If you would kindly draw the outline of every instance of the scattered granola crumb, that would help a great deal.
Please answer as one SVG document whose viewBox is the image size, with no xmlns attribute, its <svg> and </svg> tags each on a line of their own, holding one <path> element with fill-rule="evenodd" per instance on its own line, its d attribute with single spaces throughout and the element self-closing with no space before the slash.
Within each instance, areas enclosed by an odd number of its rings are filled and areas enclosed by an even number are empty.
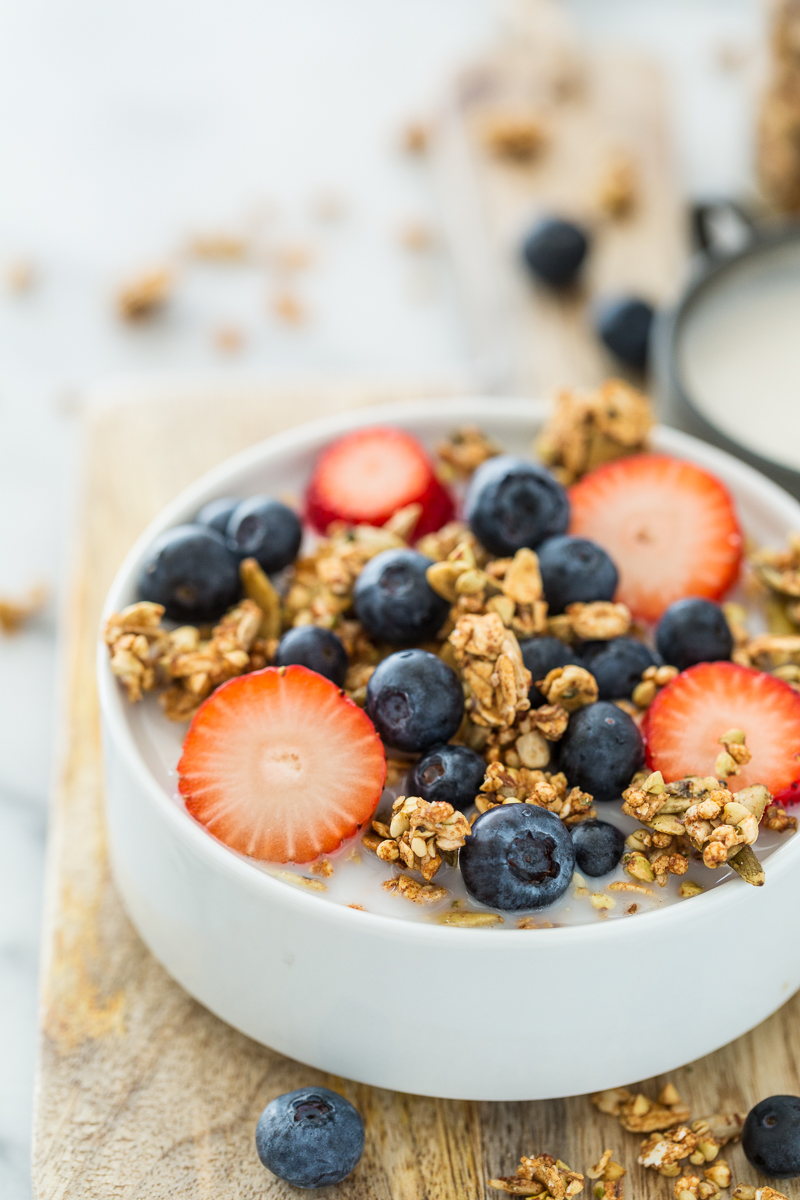
<svg viewBox="0 0 800 1200">
<path fill-rule="evenodd" d="M 619 1163 L 612 1161 L 613 1150 L 606 1149 L 598 1162 L 591 1170 L 587 1171 L 588 1178 L 598 1181 L 593 1188 L 593 1194 L 596 1200 L 622 1200 L 623 1192 L 623 1179 L 627 1172 L 625 1168 Z"/>
<path fill-rule="evenodd" d="M 311 201 L 311 213 L 317 220 L 330 223 L 342 220 L 347 213 L 347 203 L 342 195 L 332 190 L 325 189 L 315 194 Z"/>
<path fill-rule="evenodd" d="M 21 294 L 31 290 L 36 282 L 36 269 L 31 259 L 20 258 L 6 263 L 4 270 L 4 279 L 7 290 L 17 294 Z"/>
<path fill-rule="evenodd" d="M 592 391 L 565 389 L 557 395 L 551 416 L 536 442 L 536 449 L 542 459 L 565 485 L 573 483 L 588 471 L 601 464 L 646 449 L 654 418 L 650 401 L 641 391 L 618 379 L 610 379 Z"/>
<path fill-rule="evenodd" d="M 304 243 L 294 242 L 273 247 L 270 256 L 271 265 L 280 272 L 293 272 L 308 269 L 314 262 L 314 253 L 311 247 Z"/>
<path fill-rule="evenodd" d="M 774 832 L 783 832 L 788 831 L 794 834 L 797 830 L 798 822 L 796 817 L 789 815 L 783 807 L 777 804 L 769 804 L 765 809 L 762 824 L 765 829 Z"/>
<path fill-rule="evenodd" d="M 48 590 L 43 584 L 31 589 L 27 596 L 17 599 L 0 596 L 0 632 L 7 635 L 18 632 L 27 622 L 30 618 L 43 609 L 48 599 Z"/>
<path fill-rule="evenodd" d="M 467 480 L 484 461 L 501 453 L 500 447 L 477 426 L 469 424 L 452 432 L 448 438 L 437 446 L 437 454 L 441 464 L 439 474 L 444 476 L 444 481 L 449 483 L 455 479 Z"/>
<path fill-rule="evenodd" d="M 698 883 L 692 880 L 686 880 L 679 884 L 678 893 L 681 898 L 689 898 L 703 893 L 705 889 Z"/>
<path fill-rule="evenodd" d="M 405 249 L 416 252 L 421 252 L 430 250 L 434 244 L 435 238 L 433 233 L 429 226 L 418 220 L 405 222 L 398 231 L 399 242 Z"/>
<path fill-rule="evenodd" d="M 429 883 L 421 883 L 417 880 L 407 875 L 400 875 L 383 883 L 383 889 L 389 892 L 397 894 L 412 902 L 420 904 L 434 903 L 444 899 L 448 893 L 446 888 Z"/>
<path fill-rule="evenodd" d="M 624 915 L 635 915 L 638 911 L 638 904 L 632 903 L 623 910 Z"/>
<path fill-rule="evenodd" d="M 174 283 L 172 272 L 164 267 L 156 267 L 143 272 L 122 285 L 117 294 L 116 301 L 118 312 L 122 319 L 133 322 L 152 316 L 165 307 L 171 295 Z"/>
<path fill-rule="evenodd" d="M 271 309 L 274 315 L 282 322 L 292 325 L 300 325 L 306 323 L 309 315 L 305 304 L 294 294 L 284 289 L 275 294 L 271 301 Z"/>
<path fill-rule="evenodd" d="M 235 326 L 229 325 L 223 325 L 215 329 L 213 333 L 213 340 L 216 347 L 220 350 L 226 353 L 235 353 L 239 351 L 243 348 L 245 340 L 243 332 Z"/>
<path fill-rule="evenodd" d="M 629 154 L 618 151 L 609 157 L 597 185 L 597 203 L 603 213 L 614 220 L 629 216 L 638 203 L 639 183 L 635 161 Z"/>
<path fill-rule="evenodd" d="M 186 250 L 190 256 L 196 259 L 221 262 L 235 262 L 244 260 L 248 256 L 249 247 L 247 239 L 240 235 L 227 232 L 218 231 L 197 234 L 191 237 Z"/>
<path fill-rule="evenodd" d="M 331 877 L 334 873 L 334 867 L 328 858 L 323 858 L 311 864 L 310 869 L 312 874 L 326 878 Z"/>
<path fill-rule="evenodd" d="M 789 1200 L 784 1194 L 768 1186 L 758 1187 L 752 1185 L 738 1184 L 733 1193 L 733 1200 Z"/>
<path fill-rule="evenodd" d="M 319 880 L 306 877 L 290 871 L 278 871 L 277 876 L 286 882 L 298 887 L 318 892 L 327 891 L 327 886 Z"/>
<path fill-rule="evenodd" d="M 531 917 L 524 917 L 517 920 L 517 929 L 527 930 L 556 928 L 557 927 L 554 923 L 546 921 L 540 921 Z"/>
<path fill-rule="evenodd" d="M 401 143 L 404 151 L 410 154 L 420 155 L 425 153 L 429 147 L 430 137 L 430 128 L 428 124 L 420 120 L 413 120 L 406 125 L 402 133 Z"/>
<path fill-rule="evenodd" d="M 563 1162 L 547 1154 L 541 1154 L 534 1157 L 523 1156 L 514 1176 L 487 1180 L 487 1186 L 516 1195 L 549 1197 L 553 1200 L 569 1200 L 584 1189 L 584 1176 L 572 1170 Z"/>
<path fill-rule="evenodd" d="M 512 631 L 505 627 L 499 615 L 495 612 L 484 615 L 467 615 L 460 617 L 448 639 L 454 649 L 456 661 L 461 671 L 466 693 L 466 710 L 474 723 L 490 727 L 513 725 L 517 713 L 530 709 L 528 694 L 531 682 L 530 672 L 525 668 L 517 639 Z"/>
<path fill-rule="evenodd" d="M 348 908 L 353 909 L 357 911 L 366 912 L 367 910 L 361 905 L 357 903 L 352 903 L 347 905 Z"/>
<path fill-rule="evenodd" d="M 457 910 L 443 913 L 436 917 L 436 923 L 444 925 L 469 928 L 486 928 L 504 924 L 504 920 L 501 915 L 492 913 Z"/>
<path fill-rule="evenodd" d="M 614 881 L 608 884 L 608 890 L 618 892 L 631 892 L 651 896 L 653 895 L 652 890 L 640 884 L 631 883 L 626 881 Z"/>
<path fill-rule="evenodd" d="M 518 163 L 527 163 L 540 156 L 549 143 L 549 130 L 546 122 L 540 115 L 525 109 L 507 109 L 487 114 L 482 123 L 482 134 L 485 145 L 496 157 Z"/>
<path fill-rule="evenodd" d="M 591 894 L 589 898 L 592 906 L 598 910 L 608 910 L 614 907 L 616 903 L 614 899 L 601 892 L 596 892 Z"/>
<path fill-rule="evenodd" d="M 599 1111 L 617 1117 L 622 1125 L 627 1131 L 635 1133 L 648 1133 L 659 1130 L 666 1130 L 690 1118 L 690 1110 L 680 1099 L 675 1089 L 668 1095 L 678 1097 L 669 1104 L 664 1104 L 657 1100 L 652 1100 L 641 1093 L 635 1094 L 624 1088 L 612 1088 L 591 1095 L 590 1100 Z"/>
</svg>

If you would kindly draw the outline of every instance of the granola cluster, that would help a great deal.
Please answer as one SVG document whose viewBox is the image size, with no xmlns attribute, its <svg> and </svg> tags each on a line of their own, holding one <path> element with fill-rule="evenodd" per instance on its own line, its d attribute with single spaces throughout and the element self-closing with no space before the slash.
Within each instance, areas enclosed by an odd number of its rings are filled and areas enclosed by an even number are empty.
<svg viewBox="0 0 800 1200">
<path fill-rule="evenodd" d="M 538 454 L 565 486 L 572 483 L 584 474 L 603 463 L 646 449 L 648 437 L 654 421 L 651 404 L 644 394 L 621 380 L 612 379 L 605 382 L 593 391 L 564 390 L 557 397 L 552 415 L 536 443 Z"/>
<path fill-rule="evenodd" d="M 525 1196 L 548 1197 L 552 1200 L 569 1200 L 584 1189 L 584 1176 L 572 1170 L 563 1162 L 547 1154 L 540 1154 L 534 1157 L 523 1156 L 514 1176 L 496 1178 L 486 1181 L 489 1187 L 512 1194 Z"/>
<path fill-rule="evenodd" d="M 259 637 L 264 615 L 255 601 L 246 598 L 227 613 L 206 639 L 195 625 L 168 630 L 162 624 L 164 607 L 148 602 L 139 602 L 112 616 L 107 623 L 103 636 L 109 649 L 112 673 L 118 678 L 129 701 L 136 704 L 148 692 L 163 688 L 159 700 L 168 718 L 177 721 L 188 721 L 214 689 L 231 678 L 266 665 L 275 648 Z"/>
<path fill-rule="evenodd" d="M 432 589 L 452 604 L 451 621 L 455 624 L 461 616 L 495 614 L 519 637 L 528 638 L 545 633 L 547 626 L 547 610 L 537 556 L 532 550 L 525 548 L 519 550 L 513 559 L 497 559 L 479 564 L 478 549 L 474 539 L 463 539 L 441 560 L 437 561 L 427 570 L 426 577 Z"/>
<path fill-rule="evenodd" d="M 487 114 L 484 118 L 482 132 L 485 145 L 496 157 L 518 163 L 527 163 L 540 156 L 549 143 L 550 133 L 547 123 L 539 114 L 522 108 L 512 109 L 511 108 Z"/>
<path fill-rule="evenodd" d="M 626 871 L 643 882 L 657 881 L 663 887 L 669 874 L 684 875 L 688 869 L 690 856 L 699 855 L 705 866 L 713 869 L 729 863 L 747 882 L 760 886 L 764 881 L 763 869 L 751 847 L 757 840 L 760 822 L 769 808 L 771 828 L 790 829 L 796 822 L 771 802 L 773 798 L 763 785 L 753 785 L 733 793 L 716 777 L 688 777 L 666 785 L 660 772 L 639 774 L 623 794 L 623 812 L 638 819 L 644 827 L 627 838 L 628 853 L 622 858 Z M 723 747 L 715 764 L 721 777 L 736 775 L 750 757 L 742 730 L 730 730 L 718 739 Z"/>
<path fill-rule="evenodd" d="M 439 459 L 439 477 L 445 482 L 469 479 L 473 473 L 484 461 L 501 453 L 500 447 L 478 426 L 471 425 L 459 428 L 437 446 L 437 455 Z"/>
<path fill-rule="evenodd" d="M 459 619 L 449 638 L 463 680 L 467 715 L 474 724 L 492 728 L 513 726 L 518 713 L 525 712 L 531 707 L 528 695 L 531 684 L 531 673 L 525 668 L 517 637 L 505 626 L 497 612 L 483 615 L 465 615 Z"/>
<path fill-rule="evenodd" d="M 419 871 L 426 882 L 430 882 L 436 874 L 444 859 L 454 863 L 456 854 L 471 833 L 469 823 L 462 813 L 455 811 L 449 803 L 441 802 L 429 803 L 419 797 L 400 796 L 394 801 L 389 825 L 377 819 L 372 822 L 373 829 L 381 839 L 375 847 L 376 854 L 383 861 L 390 863 L 402 862 L 407 869 Z"/>
<path fill-rule="evenodd" d="M 475 801 L 478 812 L 482 813 L 503 804 L 514 803 L 530 803 L 546 808 L 560 817 L 568 827 L 596 816 L 596 811 L 592 806 L 592 796 L 576 787 L 569 789 L 566 777 L 563 773 L 550 773 L 545 771 L 510 767 L 500 763 L 491 763 L 488 767 L 481 789 Z"/>
<path fill-rule="evenodd" d="M 592 1181 L 596 1181 L 592 1191 L 596 1200 L 622 1200 L 623 1192 L 623 1179 L 627 1172 L 625 1167 L 613 1160 L 613 1151 L 609 1148 L 604 1151 L 598 1163 L 586 1172 L 587 1177 Z"/>
</svg>

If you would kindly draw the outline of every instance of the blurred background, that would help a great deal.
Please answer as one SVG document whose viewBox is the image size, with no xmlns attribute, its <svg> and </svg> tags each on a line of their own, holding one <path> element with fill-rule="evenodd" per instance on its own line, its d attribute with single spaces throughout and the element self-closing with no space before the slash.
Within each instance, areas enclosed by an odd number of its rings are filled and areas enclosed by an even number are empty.
<svg viewBox="0 0 800 1200">
<path fill-rule="evenodd" d="M 691 207 L 734 200 L 744 208 L 762 203 L 755 167 L 758 108 L 769 81 L 768 12 L 761 0 L 340 0 L 119 0 L 111 5 L 94 0 L 0 0 L 0 506 L 0 683 L 0 1197 L 28 1198 L 38 955 L 47 818 L 59 703 L 59 601 L 68 575 L 81 477 L 81 423 L 90 408 L 151 395 L 166 385 L 290 378 L 381 380 L 436 391 L 537 391 L 540 378 L 505 326 L 503 314 L 519 294 L 506 277 L 518 220 L 519 174 L 492 189 L 492 171 L 519 171 L 503 120 L 519 118 L 519 93 L 479 131 L 469 106 L 491 78 L 545 54 L 561 74 L 554 84 L 592 107 L 582 89 L 586 61 L 621 51 L 647 63 L 647 117 L 664 135 L 647 177 L 664 202 L 637 236 L 662 239 L 651 300 L 672 302 L 688 274 Z M 515 308 L 531 328 L 553 316 L 525 296 Z M 496 203 L 470 204 L 483 186 Z M 648 260 L 649 251 L 628 251 L 620 259 Z M 536 204 L 536 180 L 522 207 Z M 618 104 L 637 108 L 626 92 Z"/>
</svg>

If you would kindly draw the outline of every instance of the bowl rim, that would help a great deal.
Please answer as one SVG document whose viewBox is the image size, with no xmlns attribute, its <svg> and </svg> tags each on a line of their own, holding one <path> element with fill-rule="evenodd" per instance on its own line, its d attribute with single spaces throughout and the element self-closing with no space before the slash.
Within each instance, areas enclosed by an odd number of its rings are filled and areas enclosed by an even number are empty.
<svg viewBox="0 0 800 1200">
<path fill-rule="evenodd" d="M 152 774 L 134 741 L 121 691 L 111 672 L 102 630 L 133 581 L 140 562 L 157 534 L 184 521 L 207 500 L 234 490 L 228 482 L 243 473 L 292 452 L 307 449 L 310 442 L 339 436 L 357 427 L 395 423 L 415 429 L 418 422 L 485 420 L 489 406 L 493 417 L 536 425 L 549 408 L 542 400 L 466 396 L 432 400 L 396 402 L 337 412 L 274 434 L 218 464 L 180 492 L 145 528 L 125 557 L 114 578 L 103 606 L 97 644 L 97 680 L 100 713 L 105 727 L 104 757 L 114 752 L 190 852 L 202 858 L 207 866 L 268 901 L 337 927 L 347 925 L 406 940 L 450 944 L 466 932 L 460 928 L 351 909 L 345 904 L 331 903 L 272 877 L 213 837 L 175 803 Z M 800 504 L 776 484 L 743 461 L 696 438 L 664 425 L 654 429 L 654 449 L 684 457 L 707 469 L 731 473 L 765 505 L 783 510 L 788 525 L 800 526 Z M 667 925 L 683 922 L 686 909 L 699 915 L 694 905 L 704 904 L 703 914 L 712 920 L 718 907 L 731 905 L 733 888 L 760 892 L 736 877 L 692 898 L 692 907 L 675 902 L 640 915 L 648 920 L 638 936 L 664 932 Z M 548 946 L 567 940 L 573 947 L 587 937 L 630 938 L 641 922 L 619 920 L 562 926 L 547 930 Z M 775 851 L 765 863 L 771 880 L 791 869 L 800 855 L 800 835 Z M 515 925 L 468 931 L 488 935 L 481 944 L 499 951 L 508 944 L 504 935 L 519 934 Z"/>
</svg>

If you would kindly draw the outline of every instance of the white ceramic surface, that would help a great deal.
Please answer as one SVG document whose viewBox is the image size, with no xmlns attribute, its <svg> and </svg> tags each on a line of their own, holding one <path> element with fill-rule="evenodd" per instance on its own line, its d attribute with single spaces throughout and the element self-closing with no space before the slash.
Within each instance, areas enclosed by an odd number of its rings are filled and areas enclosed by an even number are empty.
<svg viewBox="0 0 800 1200">
<path fill-rule="evenodd" d="M 762 1021 L 799 987 L 800 838 L 792 838 L 766 862 L 766 885 L 756 890 L 737 878 L 693 899 L 625 920 L 535 931 L 455 929 L 353 911 L 280 883 L 222 847 L 175 804 L 148 768 L 135 737 L 134 720 L 112 676 L 101 644 L 98 663 L 106 768 L 109 839 L 114 876 L 131 918 L 156 957 L 187 990 L 222 1018 L 257 1040 L 313 1066 L 374 1085 L 445 1097 L 497 1100 L 536 1099 L 595 1090 L 660 1073 L 713 1050 Z M 531 400 L 470 400 L 401 405 L 341 415 L 275 437 L 223 464 L 182 494 L 151 525 L 129 554 L 109 594 L 105 615 L 131 602 L 138 565 L 156 533 L 189 517 L 209 498 L 272 489 L 300 489 L 320 448 L 345 429 L 383 421 L 405 427 L 432 445 L 456 424 L 477 421 L 511 451 L 526 452 L 543 410 Z M 800 506 L 776 486 L 727 455 L 673 430 L 660 428 L 654 445 L 708 467 L 733 491 L 746 529 L 760 541 L 777 542 L 800 523 Z M 676 1023 L 673 1036 L 653 1037 L 651 1018 L 669 998 L 671 966 L 691 962 L 691 1018 Z M 431 1054 L 409 1054 L 408 1029 L 411 1017 L 423 1016 Z M 735 987 L 726 982 L 719 964 L 753 963 L 754 971 L 736 971 Z"/>
</svg>

